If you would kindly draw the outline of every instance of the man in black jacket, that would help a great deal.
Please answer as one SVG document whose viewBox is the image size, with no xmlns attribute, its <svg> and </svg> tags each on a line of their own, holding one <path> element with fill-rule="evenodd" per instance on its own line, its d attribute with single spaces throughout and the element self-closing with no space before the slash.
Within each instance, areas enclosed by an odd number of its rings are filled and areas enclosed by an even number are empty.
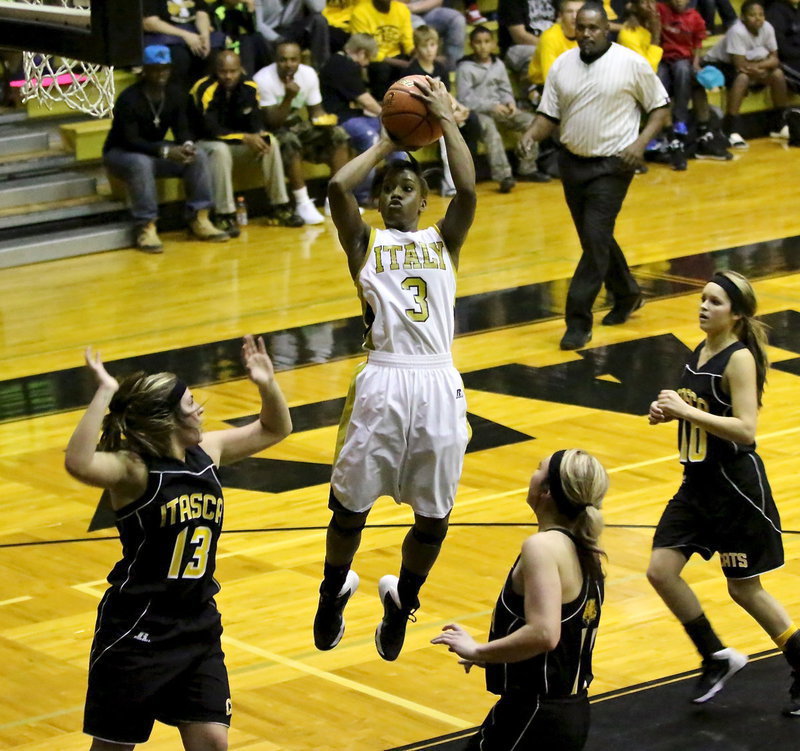
<svg viewBox="0 0 800 751">
<path fill-rule="evenodd" d="M 155 177 L 179 177 L 183 179 L 191 231 L 198 239 L 210 241 L 225 241 L 230 238 L 211 224 L 208 214 L 211 206 L 211 185 L 206 154 L 196 149 L 188 125 L 186 113 L 186 96 L 180 89 L 168 86 L 171 72 L 169 47 L 154 45 L 144 49 L 142 79 L 123 91 L 115 103 L 113 121 L 103 149 L 103 160 L 109 174 L 125 183 L 136 228 L 136 246 L 147 252 L 161 252 L 163 247 L 155 229 L 159 208 Z M 170 128 L 176 141 L 164 140 Z"/>
</svg>

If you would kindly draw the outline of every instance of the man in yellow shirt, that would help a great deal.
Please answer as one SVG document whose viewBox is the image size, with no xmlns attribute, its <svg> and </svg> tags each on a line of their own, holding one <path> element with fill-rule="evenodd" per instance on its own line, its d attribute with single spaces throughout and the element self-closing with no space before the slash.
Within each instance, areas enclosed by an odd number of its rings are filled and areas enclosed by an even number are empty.
<svg viewBox="0 0 800 751">
<path fill-rule="evenodd" d="M 391 84 L 402 76 L 409 63 L 409 57 L 414 50 L 413 31 L 410 10 L 406 4 L 397 0 L 365 0 L 356 5 L 352 12 L 350 23 L 350 32 L 368 34 L 374 37 L 378 44 L 378 53 L 368 69 L 369 82 L 372 95 L 380 101 Z"/>
<path fill-rule="evenodd" d="M 334 54 L 342 50 L 351 33 L 350 24 L 353 9 L 361 0 L 326 0 L 326 4 L 321 13 L 328 22 L 329 28 L 330 52 Z"/>
</svg>

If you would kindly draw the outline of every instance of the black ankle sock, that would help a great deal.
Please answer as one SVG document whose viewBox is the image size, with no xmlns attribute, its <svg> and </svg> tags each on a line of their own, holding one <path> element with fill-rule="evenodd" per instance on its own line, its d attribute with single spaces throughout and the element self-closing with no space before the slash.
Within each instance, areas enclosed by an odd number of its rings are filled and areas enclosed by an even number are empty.
<svg viewBox="0 0 800 751">
<path fill-rule="evenodd" d="M 714 631 L 705 615 L 701 613 L 701 616 L 683 625 L 689 637 L 692 641 L 703 659 L 710 659 L 712 654 L 725 648 Z"/>
<path fill-rule="evenodd" d="M 795 671 L 800 671 L 800 630 L 798 630 L 789 638 L 783 648 L 784 655 L 787 661 Z"/>
<path fill-rule="evenodd" d="M 415 609 L 419 606 L 418 595 L 421 588 L 426 580 L 427 576 L 422 576 L 409 571 L 405 566 L 401 566 L 398 587 L 398 593 L 402 607 L 405 609 Z"/>
<path fill-rule="evenodd" d="M 320 590 L 333 595 L 338 595 L 344 584 L 350 569 L 350 564 L 338 566 L 333 566 L 326 561 L 324 565 L 324 578 Z"/>
</svg>

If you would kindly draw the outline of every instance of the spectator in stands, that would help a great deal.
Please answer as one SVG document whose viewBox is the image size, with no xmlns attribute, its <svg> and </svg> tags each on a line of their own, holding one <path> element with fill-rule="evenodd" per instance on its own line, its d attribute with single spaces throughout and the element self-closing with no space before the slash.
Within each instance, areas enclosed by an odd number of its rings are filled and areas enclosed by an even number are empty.
<svg viewBox="0 0 800 751">
<path fill-rule="evenodd" d="M 454 70 L 457 63 L 464 55 L 464 51 L 466 36 L 466 20 L 462 12 L 449 7 L 445 7 L 444 0 L 404 0 L 412 14 L 412 27 L 417 27 L 425 25 L 436 30 L 443 44 L 443 51 L 447 64 L 448 70 Z"/>
<path fill-rule="evenodd" d="M 225 43 L 224 34 L 212 30 L 209 12 L 205 0 L 142 0 L 144 39 L 144 45 L 164 45 L 170 47 L 172 63 L 172 81 L 182 87 L 187 92 L 194 82 L 208 73 L 212 50 L 222 49 Z"/>
<path fill-rule="evenodd" d="M 199 239 L 209 241 L 227 241 L 229 236 L 212 225 L 208 212 L 212 205 L 211 186 L 206 154 L 194 146 L 188 125 L 186 96 L 181 89 L 167 85 L 171 75 L 170 47 L 152 44 L 144 49 L 142 79 L 121 92 L 115 104 L 112 124 L 103 148 L 103 162 L 109 174 L 125 183 L 136 231 L 136 246 L 145 252 L 160 253 L 163 247 L 155 229 L 159 209 L 155 177 L 179 177 L 183 179 L 192 234 Z M 177 142 L 165 141 L 167 130 L 171 130 Z"/>
<path fill-rule="evenodd" d="M 329 25 L 330 50 L 331 54 L 342 50 L 351 33 L 350 24 L 353 8 L 362 0 L 327 0 L 322 13 Z"/>
<path fill-rule="evenodd" d="M 254 79 L 258 87 L 261 106 L 267 126 L 278 138 L 291 189 L 295 200 L 297 212 L 306 224 L 318 224 L 324 221 L 308 194 L 302 167 L 303 159 L 313 163 L 326 162 L 330 167 L 332 176 L 349 158 L 348 133 L 336 123 L 336 116 L 328 113 L 323 109 L 318 73 L 311 67 L 300 63 L 301 48 L 296 42 L 283 42 L 277 46 L 277 60 L 257 73 Z M 302 118 L 302 110 L 306 110 L 309 119 Z"/>
<path fill-rule="evenodd" d="M 657 71 L 662 57 L 663 51 L 660 45 L 661 29 L 661 23 L 655 0 L 631 0 L 626 7 L 626 14 L 617 38 L 618 43 L 640 54 L 647 59 L 654 71 Z"/>
<path fill-rule="evenodd" d="M 510 70 L 517 74 L 527 70 L 532 56 L 542 33 L 554 24 L 556 17 L 556 3 L 552 0 L 499 0 L 497 5 L 498 39 L 500 54 L 504 59 Z"/>
<path fill-rule="evenodd" d="M 214 75 L 201 79 L 192 89 L 191 96 L 201 148 L 207 153 L 213 188 L 216 226 L 232 237 L 236 237 L 241 233 L 236 218 L 233 185 L 234 167 L 241 173 L 249 169 L 260 169 L 268 201 L 267 223 L 281 226 L 298 227 L 305 223 L 291 208 L 286 189 L 283 165 L 279 144 L 273 142 L 270 134 L 264 129 L 256 83 L 245 77 L 239 56 L 234 51 L 222 51 L 217 55 Z"/>
<path fill-rule="evenodd" d="M 225 48 L 237 52 L 246 75 L 251 77 L 258 70 L 271 62 L 270 51 L 263 36 L 257 31 L 253 0 L 218 0 L 210 9 L 212 24 L 215 29 L 225 35 Z"/>
<path fill-rule="evenodd" d="M 775 31 L 779 60 L 787 82 L 787 86 L 793 91 L 800 92 L 800 0 L 776 0 L 767 6 L 766 16 L 767 20 L 773 27 Z"/>
<path fill-rule="evenodd" d="M 737 20 L 736 12 L 729 0 L 696 0 L 695 2 L 691 2 L 691 6 L 696 8 L 703 19 L 708 33 L 712 34 L 716 32 L 715 22 L 715 18 L 718 12 L 722 23 L 722 27 L 726 30 L 732 26 Z"/>
<path fill-rule="evenodd" d="M 449 93 L 450 91 L 449 72 L 438 59 L 439 36 L 436 29 L 423 24 L 414 30 L 415 53 L 405 74 L 429 76 L 442 82 Z M 477 156 L 478 143 L 481 136 L 481 126 L 477 115 L 451 95 L 451 102 L 454 118 L 467 145 L 474 162 Z M 443 137 L 440 137 L 440 151 L 443 163 L 443 179 L 441 185 L 441 195 L 448 197 L 455 195 L 456 189 L 453 181 Z"/>
<path fill-rule="evenodd" d="M 331 55 L 319 75 L 323 107 L 325 111 L 336 116 L 340 125 L 348 134 L 351 146 L 357 153 L 361 153 L 378 142 L 381 128 L 379 117 L 381 106 L 367 90 L 361 73 L 377 53 L 377 43 L 372 36 L 365 34 L 353 34 L 345 43 L 343 51 Z M 359 205 L 365 206 L 370 203 L 374 169 L 354 192 Z"/>
<path fill-rule="evenodd" d="M 577 46 L 575 27 L 575 22 L 578 10 L 583 6 L 585 0 L 560 0 L 558 16 L 556 22 L 542 33 L 529 64 L 528 75 L 530 84 L 529 97 L 534 104 L 538 103 L 544 83 L 550 68 L 557 57 L 564 52 Z"/>
<path fill-rule="evenodd" d="M 518 110 L 507 70 L 502 61 L 494 55 L 494 38 L 489 30 L 480 26 L 473 29 L 470 35 L 470 43 L 474 53 L 460 61 L 457 68 L 456 87 L 459 101 L 478 114 L 482 139 L 488 151 L 492 179 L 498 181 L 500 193 L 509 193 L 516 185 L 498 126 L 521 133 L 527 130 L 533 120 L 532 113 Z M 547 182 L 551 178 L 537 171 L 536 161 L 539 149 L 532 148 L 519 160 L 518 179 L 534 182 Z"/>
<path fill-rule="evenodd" d="M 269 45 L 272 59 L 276 59 L 278 44 L 287 41 L 296 42 L 301 48 L 310 50 L 312 64 L 319 69 L 330 55 L 329 31 L 328 23 L 322 14 L 326 0 L 254 0 L 257 28 Z"/>
<path fill-rule="evenodd" d="M 409 7 L 399 0 L 361 0 L 353 10 L 350 23 L 351 33 L 364 33 L 375 37 L 378 44 L 378 54 L 368 67 L 369 87 L 374 97 L 380 101 L 391 84 L 403 76 L 409 64 L 409 58 L 413 51 L 413 29 Z"/>
<path fill-rule="evenodd" d="M 761 88 L 769 85 L 773 104 L 782 118 L 788 103 L 788 93 L 786 81 L 778 59 L 776 35 L 773 26 L 765 20 L 764 8 L 761 0 L 745 0 L 741 9 L 741 18 L 726 32 L 725 37 L 712 48 L 703 59 L 703 63 L 711 64 L 721 69 L 725 75 L 728 92 L 723 128 L 732 147 L 745 149 L 748 145 L 740 133 L 741 129 L 740 106 L 750 87 Z"/>
</svg>

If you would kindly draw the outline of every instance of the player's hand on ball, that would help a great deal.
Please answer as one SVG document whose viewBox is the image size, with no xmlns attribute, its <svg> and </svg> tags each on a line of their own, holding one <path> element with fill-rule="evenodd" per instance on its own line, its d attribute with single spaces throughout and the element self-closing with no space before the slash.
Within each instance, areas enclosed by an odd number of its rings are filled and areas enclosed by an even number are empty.
<svg viewBox="0 0 800 751">
<path fill-rule="evenodd" d="M 454 115 L 450 95 L 442 81 L 435 79 L 430 76 L 425 76 L 424 82 L 419 79 L 416 83 L 416 91 L 412 89 L 409 93 L 416 98 L 424 102 L 431 114 L 441 120 L 445 120 L 454 121 Z"/>
<path fill-rule="evenodd" d="M 465 663 L 475 664 L 479 664 L 478 653 L 478 643 L 468 634 L 464 628 L 457 624 L 447 624 L 442 628 L 442 633 L 432 639 L 430 643 L 437 644 L 443 644 L 447 646 L 449 651 L 453 652 L 461 658 L 460 664 L 465 665 L 465 671 L 470 672 Z"/>
</svg>

